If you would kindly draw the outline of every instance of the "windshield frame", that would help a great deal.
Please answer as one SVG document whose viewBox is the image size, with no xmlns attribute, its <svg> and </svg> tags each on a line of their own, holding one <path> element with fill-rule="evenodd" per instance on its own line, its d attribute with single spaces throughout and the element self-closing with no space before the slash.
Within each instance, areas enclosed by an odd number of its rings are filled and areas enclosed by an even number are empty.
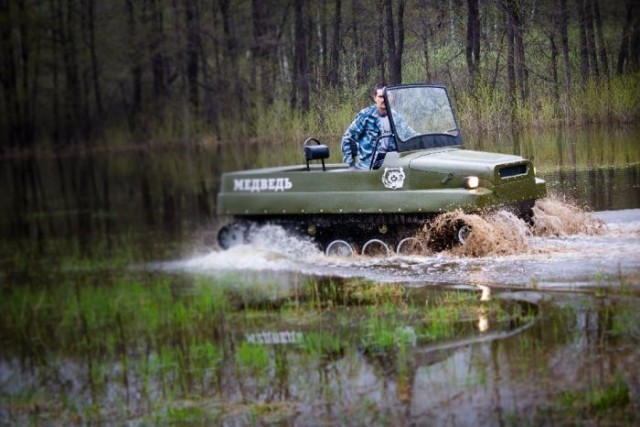
<svg viewBox="0 0 640 427">
<path fill-rule="evenodd" d="M 440 147 L 459 147 L 464 144 L 456 114 L 445 87 L 441 85 L 416 84 L 386 86 L 383 91 L 384 100 L 389 117 L 392 133 L 395 138 L 398 152 Z M 420 99 L 419 106 L 426 110 L 421 114 L 406 114 L 409 120 L 404 119 L 403 109 L 407 108 L 402 105 L 405 99 Z M 426 109 L 430 106 L 434 108 L 434 103 L 437 109 L 432 110 L 441 113 L 440 124 L 441 129 L 427 130 L 425 126 L 434 127 L 433 120 L 428 121 L 421 120 L 430 112 Z M 413 113 L 405 109 L 404 113 Z"/>
</svg>

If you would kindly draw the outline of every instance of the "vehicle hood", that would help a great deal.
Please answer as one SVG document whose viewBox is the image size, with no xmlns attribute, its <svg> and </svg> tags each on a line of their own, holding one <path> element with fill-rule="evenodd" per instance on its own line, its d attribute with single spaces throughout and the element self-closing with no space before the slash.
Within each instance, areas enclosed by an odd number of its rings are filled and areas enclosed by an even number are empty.
<svg viewBox="0 0 640 427">
<path fill-rule="evenodd" d="M 410 169 L 423 171 L 457 175 L 486 175 L 493 176 L 496 166 L 508 164 L 520 163 L 526 160 L 521 157 L 513 155 L 458 149 L 447 149 L 445 150 L 432 150 L 434 151 L 416 153 L 415 157 L 410 160 L 409 165 Z"/>
</svg>

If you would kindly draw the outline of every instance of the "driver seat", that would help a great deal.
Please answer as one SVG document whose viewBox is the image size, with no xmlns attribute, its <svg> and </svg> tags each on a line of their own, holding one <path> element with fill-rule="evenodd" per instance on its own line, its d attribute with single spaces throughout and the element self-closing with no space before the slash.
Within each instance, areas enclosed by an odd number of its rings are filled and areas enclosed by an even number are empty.
<svg viewBox="0 0 640 427">
<path fill-rule="evenodd" d="M 310 171 L 310 161 L 317 160 L 321 160 L 322 166 L 323 171 L 326 171 L 325 159 L 329 158 L 330 153 L 328 145 L 321 144 L 319 140 L 315 138 L 311 137 L 304 140 L 304 151 L 307 171 Z M 316 145 L 308 145 L 312 142 L 316 142 Z"/>
</svg>

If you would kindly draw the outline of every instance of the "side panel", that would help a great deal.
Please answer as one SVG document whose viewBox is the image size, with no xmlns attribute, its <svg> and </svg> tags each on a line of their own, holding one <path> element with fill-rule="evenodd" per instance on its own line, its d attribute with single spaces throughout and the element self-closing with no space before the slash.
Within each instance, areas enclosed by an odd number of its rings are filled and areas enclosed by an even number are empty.
<svg viewBox="0 0 640 427">
<path fill-rule="evenodd" d="M 458 189 L 401 191 L 371 191 L 367 192 L 349 191 L 336 192 L 332 191 L 307 193 L 303 192 L 251 194 L 220 194 L 218 198 L 218 215 L 247 215 L 357 213 L 383 213 L 438 212 L 460 208 L 466 210 L 477 210 L 498 203 L 490 190 L 479 188 L 474 190 Z"/>
</svg>

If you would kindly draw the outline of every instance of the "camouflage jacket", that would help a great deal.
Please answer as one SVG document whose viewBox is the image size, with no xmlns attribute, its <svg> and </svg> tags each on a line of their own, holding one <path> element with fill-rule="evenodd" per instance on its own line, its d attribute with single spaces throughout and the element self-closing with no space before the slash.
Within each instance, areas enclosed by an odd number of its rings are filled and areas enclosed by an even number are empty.
<svg viewBox="0 0 640 427">
<path fill-rule="evenodd" d="M 374 146 L 378 136 L 382 135 L 380 120 L 376 105 L 374 104 L 365 108 L 358 113 L 354 120 L 344 133 L 342 139 L 342 149 L 344 162 L 359 169 L 368 170 L 372 161 Z M 379 140 L 377 152 L 397 151 L 395 140 L 392 136 L 391 138 L 383 138 Z M 357 163 L 353 158 L 357 155 Z"/>
</svg>

